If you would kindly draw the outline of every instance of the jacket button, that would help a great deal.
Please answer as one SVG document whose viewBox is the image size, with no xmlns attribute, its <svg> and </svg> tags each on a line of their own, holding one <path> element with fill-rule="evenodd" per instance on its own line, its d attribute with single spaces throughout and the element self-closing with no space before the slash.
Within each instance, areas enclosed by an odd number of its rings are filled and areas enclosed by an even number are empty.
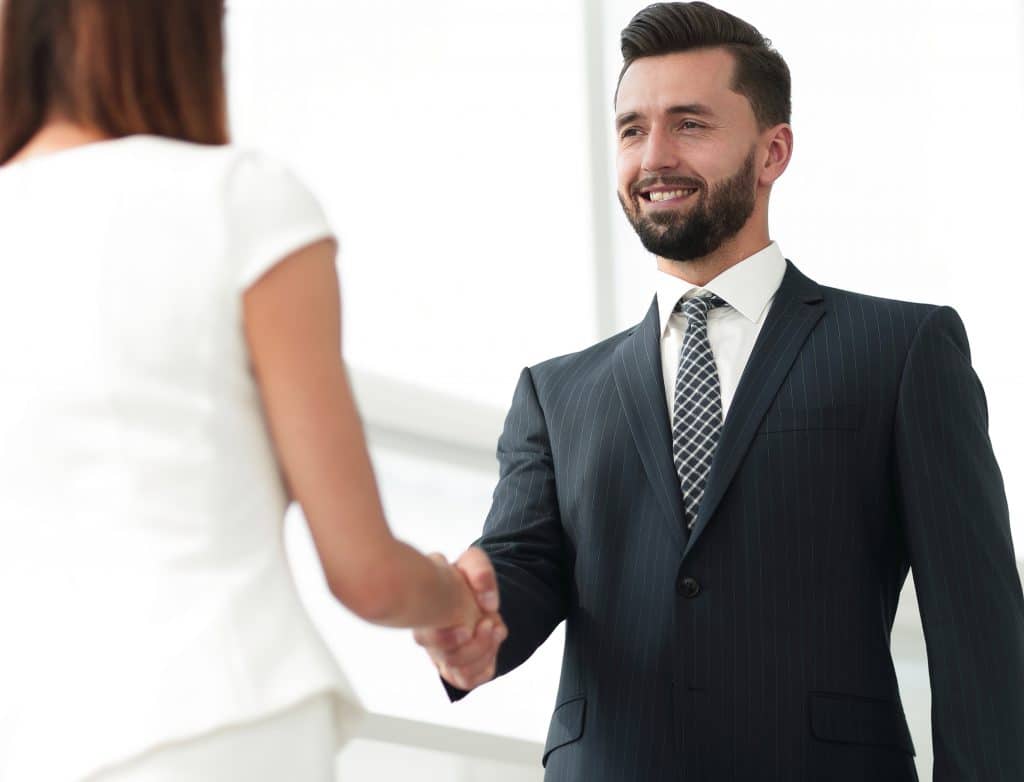
<svg viewBox="0 0 1024 782">
<path fill-rule="evenodd" d="M 677 589 L 680 594 L 689 599 L 696 597 L 701 592 L 701 587 L 698 581 L 694 577 L 687 576 L 679 579 L 677 583 Z"/>
</svg>

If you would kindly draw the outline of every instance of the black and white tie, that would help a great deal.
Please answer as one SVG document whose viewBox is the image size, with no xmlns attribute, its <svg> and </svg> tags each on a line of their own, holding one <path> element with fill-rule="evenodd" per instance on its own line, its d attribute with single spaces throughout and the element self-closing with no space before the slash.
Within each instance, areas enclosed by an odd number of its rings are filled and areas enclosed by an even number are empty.
<svg viewBox="0 0 1024 782">
<path fill-rule="evenodd" d="M 683 314 L 687 322 L 676 381 L 673 412 L 673 455 L 682 490 L 685 520 L 689 529 L 695 523 L 723 421 L 721 393 L 718 373 L 708 337 L 707 318 L 709 310 L 729 305 L 722 299 L 712 294 L 679 301 L 674 310 Z"/>
</svg>

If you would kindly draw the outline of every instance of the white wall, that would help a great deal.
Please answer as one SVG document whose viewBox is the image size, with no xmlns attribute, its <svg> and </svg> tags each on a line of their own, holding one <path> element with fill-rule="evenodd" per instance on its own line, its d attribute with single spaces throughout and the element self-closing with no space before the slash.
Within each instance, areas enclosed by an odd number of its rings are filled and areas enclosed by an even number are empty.
<svg viewBox="0 0 1024 782">
<path fill-rule="evenodd" d="M 585 137 L 583 46 L 579 4 L 566 1 L 412 0 L 238 0 L 231 5 L 231 105 L 237 139 L 272 149 L 293 163 L 320 194 L 341 237 L 347 357 L 357 367 L 504 408 L 523 365 L 586 345 L 595 337 Z"/>
</svg>

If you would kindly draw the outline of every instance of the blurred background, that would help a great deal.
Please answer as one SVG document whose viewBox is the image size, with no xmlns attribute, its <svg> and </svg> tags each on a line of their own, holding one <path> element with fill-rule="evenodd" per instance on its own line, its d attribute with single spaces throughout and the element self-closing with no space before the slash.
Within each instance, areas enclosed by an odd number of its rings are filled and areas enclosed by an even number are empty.
<svg viewBox="0 0 1024 782">
<path fill-rule="evenodd" d="M 641 320 L 653 294 L 655 269 L 615 202 L 611 98 L 620 63 L 617 34 L 644 2 L 614 0 L 231 0 L 228 16 L 230 96 L 235 141 L 267 149 L 296 168 L 323 201 L 340 238 L 346 349 L 390 520 L 399 535 L 422 548 L 456 556 L 478 535 L 497 474 L 494 446 L 521 367 L 586 346 Z M 1024 365 L 1010 319 L 1020 305 L 1020 186 L 1024 178 L 1024 4 L 1015 0 L 861 0 L 853 4 L 812 0 L 725 0 L 717 4 L 755 24 L 780 49 L 794 75 L 795 158 L 773 196 L 773 237 L 801 270 L 822 283 L 883 296 L 955 305 L 968 327 L 975 365 L 988 393 L 991 435 L 1007 486 L 1017 552 L 1024 557 Z M 287 524 L 289 547 L 306 601 L 368 712 L 361 734 L 339 756 L 339 779 L 403 780 L 412 766 L 424 780 L 540 780 L 540 749 L 554 702 L 561 650 L 560 629 L 521 669 L 450 706 L 429 662 L 407 633 L 362 625 L 329 597 L 302 521 L 295 511 Z M 930 778 L 931 758 L 927 664 L 911 583 L 907 585 L 892 642 L 922 778 Z"/>
</svg>

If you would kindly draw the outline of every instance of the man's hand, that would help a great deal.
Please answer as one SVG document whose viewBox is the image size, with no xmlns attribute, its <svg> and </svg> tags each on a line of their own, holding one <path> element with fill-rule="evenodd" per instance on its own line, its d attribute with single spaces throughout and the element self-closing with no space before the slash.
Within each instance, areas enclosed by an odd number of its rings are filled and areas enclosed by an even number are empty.
<svg viewBox="0 0 1024 782">
<path fill-rule="evenodd" d="M 487 555 L 482 549 L 474 547 L 467 550 L 455 564 L 476 596 L 483 615 L 472 634 L 465 626 L 442 628 L 420 628 L 414 631 L 414 640 L 425 648 L 443 678 L 450 684 L 462 690 L 470 690 L 494 677 L 498 649 L 509 633 L 498 612 L 499 606 L 497 582 L 493 567 Z"/>
</svg>

